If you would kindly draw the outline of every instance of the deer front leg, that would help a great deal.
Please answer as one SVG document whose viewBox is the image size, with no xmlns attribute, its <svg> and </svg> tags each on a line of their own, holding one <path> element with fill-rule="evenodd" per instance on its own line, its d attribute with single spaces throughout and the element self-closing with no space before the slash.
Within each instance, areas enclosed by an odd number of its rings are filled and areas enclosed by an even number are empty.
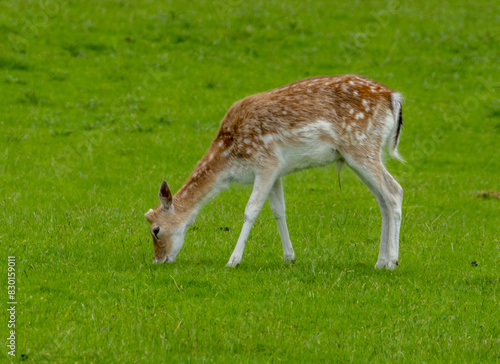
<svg viewBox="0 0 500 364">
<path fill-rule="evenodd" d="M 295 262 L 295 256 L 293 248 L 290 239 L 288 231 L 286 222 L 285 207 L 285 203 L 283 190 L 281 180 L 279 177 L 274 184 L 269 194 L 269 201 L 271 209 L 276 219 L 278 226 L 283 248 L 284 258 L 284 262 Z"/>
<path fill-rule="evenodd" d="M 257 175 L 254 181 L 253 189 L 249 200 L 245 208 L 244 223 L 235 248 L 226 266 L 229 267 L 235 267 L 239 265 L 241 261 L 246 242 L 253 224 L 264 204 L 275 181 L 275 177 L 267 175 Z"/>
</svg>

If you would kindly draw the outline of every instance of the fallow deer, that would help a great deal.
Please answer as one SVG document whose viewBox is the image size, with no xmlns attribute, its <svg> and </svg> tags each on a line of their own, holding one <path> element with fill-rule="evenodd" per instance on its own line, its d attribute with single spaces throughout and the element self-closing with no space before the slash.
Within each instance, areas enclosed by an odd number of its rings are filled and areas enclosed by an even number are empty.
<svg viewBox="0 0 500 364">
<path fill-rule="evenodd" d="M 209 200 L 232 183 L 253 184 L 252 192 L 244 212 L 244 223 L 235 248 L 226 266 L 237 267 L 241 261 L 246 242 L 253 224 L 267 198 L 278 225 L 282 243 L 285 261 L 294 261 L 295 256 L 290 239 L 285 218 L 285 205 L 281 177 L 303 169 L 327 165 L 336 161 L 339 175 L 344 162 L 352 169 L 374 194 L 382 213 L 382 228 L 379 255 L 375 268 L 395 269 L 398 264 L 400 223 L 403 191 L 401 187 L 386 169 L 382 161 L 382 151 L 385 146 L 392 157 L 402 160 L 397 150 L 402 123 L 402 95 L 379 83 L 356 75 L 316 77 L 298 81 L 276 89 L 247 97 L 235 103 L 223 118 L 217 135 L 206 154 L 200 161 L 180 190 L 173 196 L 165 180 L 161 183 L 159 194 L 160 205 L 146 213 L 145 217 L 149 222 L 154 245 L 154 263 L 173 262 L 182 247 L 187 229 L 193 223 L 201 207 Z"/>
</svg>

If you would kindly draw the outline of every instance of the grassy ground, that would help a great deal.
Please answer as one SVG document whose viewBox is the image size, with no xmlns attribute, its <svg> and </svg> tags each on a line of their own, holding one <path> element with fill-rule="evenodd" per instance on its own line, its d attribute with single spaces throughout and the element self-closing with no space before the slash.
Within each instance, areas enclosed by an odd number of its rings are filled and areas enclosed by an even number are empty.
<svg viewBox="0 0 500 364">
<path fill-rule="evenodd" d="M 386 1 L 327 2 L 231 0 L 224 2 L 85 1 L 50 0 L 46 1 L 0 1 L 0 235 L 2 271 L 6 278 L 8 254 L 17 257 L 16 361 L 37 362 L 263 362 L 323 360 L 333 362 L 500 362 L 499 264 L 500 260 L 500 199 L 475 196 L 479 191 L 500 190 L 499 4 L 492 1 L 417 2 Z M 174 265 L 152 266 L 152 244 L 143 214 L 157 203 L 157 189 L 164 178 L 177 191 L 209 145 L 227 108 L 240 98 L 312 75 L 358 73 L 382 82 L 406 95 L 405 122 L 400 148 L 408 163 L 388 162 L 388 167 L 405 188 L 400 264 L 396 271 L 375 271 L 381 220 L 374 198 L 349 169 L 342 172 L 343 190 L 339 192 L 334 167 L 301 172 L 284 179 L 290 233 L 297 257 L 295 265 L 284 265 L 276 223 L 267 205 L 252 230 L 242 264 L 238 269 L 225 268 L 241 227 L 249 187 L 234 186 L 204 206 Z M 1 336 L 8 337 L 6 310 L 1 309 Z M 5 277 L 1 295 L 6 307 L 8 301 Z M 4 345 L 0 360 L 11 360 Z"/>
</svg>

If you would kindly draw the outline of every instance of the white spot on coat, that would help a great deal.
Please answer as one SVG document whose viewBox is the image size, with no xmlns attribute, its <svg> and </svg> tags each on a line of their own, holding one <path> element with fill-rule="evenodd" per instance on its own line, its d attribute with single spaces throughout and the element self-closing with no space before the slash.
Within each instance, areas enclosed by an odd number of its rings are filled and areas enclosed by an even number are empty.
<svg viewBox="0 0 500 364">
<path fill-rule="evenodd" d="M 261 137 L 261 138 L 267 148 L 268 145 L 274 138 L 272 134 L 267 134 Z"/>
<path fill-rule="evenodd" d="M 366 135 L 358 131 L 355 134 L 356 138 L 358 141 L 362 141 L 362 140 L 366 139 Z"/>
</svg>

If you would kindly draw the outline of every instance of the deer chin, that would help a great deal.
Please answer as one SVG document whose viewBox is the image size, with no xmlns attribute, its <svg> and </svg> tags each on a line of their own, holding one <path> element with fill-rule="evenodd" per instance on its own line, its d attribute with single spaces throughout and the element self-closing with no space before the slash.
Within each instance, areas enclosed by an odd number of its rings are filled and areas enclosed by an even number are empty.
<svg viewBox="0 0 500 364">
<path fill-rule="evenodd" d="M 182 245 L 176 249 L 173 249 L 166 257 L 164 262 L 162 263 L 172 263 L 175 261 L 178 254 L 182 246 Z"/>
</svg>

